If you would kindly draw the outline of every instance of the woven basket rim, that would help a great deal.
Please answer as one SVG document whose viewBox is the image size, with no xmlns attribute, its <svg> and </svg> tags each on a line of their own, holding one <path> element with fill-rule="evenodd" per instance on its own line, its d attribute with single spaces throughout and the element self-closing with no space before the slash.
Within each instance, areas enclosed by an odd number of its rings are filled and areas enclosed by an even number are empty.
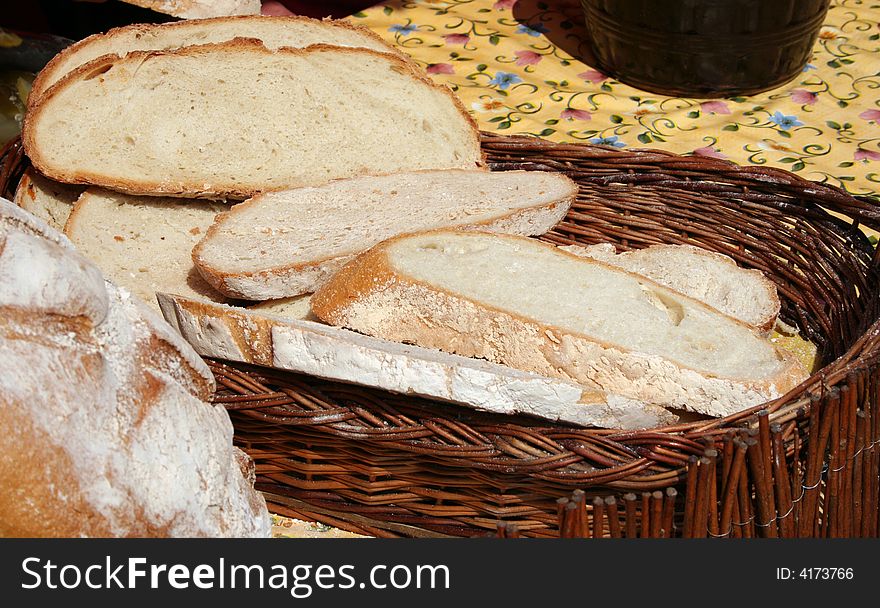
<svg viewBox="0 0 880 608">
<path fill-rule="evenodd" d="M 375 536 L 486 535 L 651 537 L 876 536 L 878 527 L 878 450 L 880 430 L 880 256 L 859 227 L 880 225 L 880 200 L 853 196 L 833 186 L 814 183 L 780 169 L 737 165 L 727 160 L 679 155 L 661 150 L 614 148 L 583 143 L 557 144 L 536 138 L 483 134 L 483 148 L 491 168 L 551 169 L 568 174 L 582 185 L 577 208 L 546 240 L 559 243 L 613 242 L 621 249 L 638 249 L 658 242 L 704 244 L 749 267 L 772 273 L 783 301 L 783 319 L 826 350 L 825 365 L 788 394 L 729 416 L 640 431 L 580 427 L 541 419 L 499 414 L 276 370 L 204 358 L 219 381 L 213 400 L 230 412 L 236 444 L 256 460 L 257 486 L 275 511 Z M 14 141 L 0 158 L 0 187 L 8 196 L 28 162 Z M 615 200 L 591 202 L 589 196 L 607 194 Z M 788 235 L 775 232 L 782 225 L 795 231 Z M 845 220 L 830 216 L 827 208 L 841 213 Z"/>
<path fill-rule="evenodd" d="M 623 149 L 586 143 L 559 144 L 531 136 L 503 136 L 482 132 L 484 146 L 490 144 L 515 154 L 521 146 L 581 154 L 587 151 L 592 155 L 620 164 L 620 175 L 637 173 L 638 166 L 661 162 L 663 169 L 697 173 L 714 173 L 733 182 L 752 182 L 763 187 L 782 186 L 803 191 L 823 201 L 836 203 L 853 212 L 854 226 L 880 224 L 880 209 L 873 206 L 871 201 L 857 198 L 834 186 L 813 182 L 781 169 L 738 165 L 728 160 L 694 156 L 683 156 L 667 151 L 651 149 Z M 664 436 L 673 444 L 676 437 L 696 441 L 703 437 L 727 433 L 732 428 L 745 422 L 754 425 L 758 416 L 768 415 L 770 422 L 777 423 L 792 419 L 808 410 L 811 403 L 854 370 L 867 363 L 865 348 L 880 350 L 880 319 L 877 319 L 844 354 L 823 366 L 787 393 L 771 401 L 750 407 L 725 417 L 670 425 L 639 431 L 579 427 L 538 419 L 531 420 L 528 428 L 532 431 L 542 429 L 560 429 L 615 441 Z M 9 183 L 27 161 L 19 143 L 13 139 L 4 149 L 0 185 L 7 192 Z M 327 422 L 322 427 L 329 433 L 334 433 L 334 426 L 343 423 Z M 228 363 L 206 358 L 214 364 L 215 371 L 222 369 Z M 659 170 L 660 180 L 653 182 L 659 187 L 670 182 Z M 234 369 L 259 369 L 255 366 L 232 364 Z M 613 183 L 610 179 L 598 179 L 597 183 Z M 520 418 L 489 414 L 513 420 Z M 343 435 L 349 430 L 340 428 L 338 434 Z M 879 264 L 875 255 L 874 266 Z M 475 412 L 477 418 L 484 414 Z"/>
</svg>

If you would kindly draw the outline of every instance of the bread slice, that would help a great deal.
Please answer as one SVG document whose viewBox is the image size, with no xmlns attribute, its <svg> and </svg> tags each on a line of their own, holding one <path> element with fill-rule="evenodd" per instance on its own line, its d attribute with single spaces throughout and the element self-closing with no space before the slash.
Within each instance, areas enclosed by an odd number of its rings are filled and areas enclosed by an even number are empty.
<svg viewBox="0 0 880 608">
<path fill-rule="evenodd" d="M 655 245 L 639 250 L 618 253 L 610 242 L 585 247 L 574 245 L 559 248 L 577 255 L 584 255 L 647 277 L 658 283 L 704 303 L 767 334 L 775 325 L 781 307 L 776 286 L 757 270 L 740 268 L 730 257 L 689 245 Z"/>
<path fill-rule="evenodd" d="M 105 275 L 134 293 L 157 310 L 156 291 L 166 291 L 224 301 L 201 277 L 193 266 L 191 259 L 191 249 L 211 224 L 216 214 L 229 208 L 225 204 L 207 201 L 190 201 L 166 197 L 143 197 L 121 194 L 97 188 L 90 188 L 79 198 L 65 226 L 65 232 L 80 252 L 95 263 Z"/>
<path fill-rule="evenodd" d="M 256 40 L 238 39 L 230 42 L 186 47 L 171 51 L 130 53 L 123 58 L 106 55 L 72 71 L 42 96 L 26 113 L 21 140 L 33 164 L 50 178 L 69 183 L 89 183 L 131 193 L 213 198 L 246 198 L 263 191 L 319 184 L 338 178 L 416 169 L 476 168 L 484 165 L 476 126 L 450 89 L 435 84 L 402 58 L 368 49 L 313 45 L 305 49 L 282 48 L 272 52 Z"/>
<path fill-rule="evenodd" d="M 122 0 L 127 3 L 184 19 L 194 19 L 232 15 L 259 15 L 261 8 L 261 0 Z"/>
<path fill-rule="evenodd" d="M 350 47 L 363 47 L 386 53 L 400 54 L 371 30 L 345 21 L 319 20 L 301 17 L 237 16 L 182 21 L 160 24 L 136 24 L 113 29 L 105 33 L 95 34 L 73 44 L 52 58 L 35 78 L 28 100 L 29 107 L 49 88 L 64 76 L 80 66 L 105 55 L 123 56 L 132 51 L 160 51 L 190 46 L 229 41 L 237 37 L 258 39 L 269 49 L 284 47 L 302 48 L 319 43 Z"/>
<path fill-rule="evenodd" d="M 706 304 L 766 334 L 776 325 L 780 304 L 776 288 L 760 271 L 741 268 L 729 257 L 689 245 L 655 245 L 641 250 L 618 253 L 612 243 L 601 243 L 587 246 L 577 245 L 560 246 L 559 249 L 581 256 L 591 257 L 646 277 L 662 285 Z M 248 309 L 288 318 L 318 320 L 310 310 L 310 294 L 261 302 L 248 306 Z M 794 327 L 779 328 L 785 334 L 796 334 Z M 810 357 L 815 356 L 815 346 L 806 344 L 812 347 Z"/>
<path fill-rule="evenodd" d="M 318 318 L 313 315 L 310 308 L 310 303 L 311 293 L 298 296 L 264 301 L 249 305 L 246 308 L 260 314 L 272 315 L 287 319 L 306 320 L 320 322 Z"/>
<path fill-rule="evenodd" d="M 221 293 L 242 299 L 261 300 L 293 296 L 312 292 L 350 258 L 381 241 L 401 233 L 448 227 L 479 227 L 487 230 L 535 236 L 547 232 L 563 218 L 577 194 L 577 184 L 560 173 L 519 171 L 498 172 L 443 170 L 361 177 L 335 181 L 323 186 L 267 193 L 235 206 L 217 219 L 193 251 L 193 260 L 205 279 Z"/>
<path fill-rule="evenodd" d="M 85 189 L 84 186 L 65 184 L 51 180 L 41 175 L 30 166 L 22 176 L 15 193 L 14 202 L 23 209 L 45 221 L 56 230 L 62 231 L 74 204 Z"/>
<path fill-rule="evenodd" d="M 591 259 L 579 257 L 533 239 L 475 232 L 438 231 L 389 239 L 352 261 L 311 297 L 311 309 L 323 321 L 394 341 L 407 342 L 508 365 L 520 369 L 573 380 L 612 394 L 709 415 L 727 415 L 777 397 L 808 376 L 792 355 L 780 350 L 749 327 L 697 301 L 670 290 L 646 278 Z"/>
<path fill-rule="evenodd" d="M 663 408 L 615 395 L 607 395 L 561 379 L 546 377 L 487 362 L 369 337 L 342 329 L 304 320 L 284 319 L 256 311 L 167 294 L 158 294 L 160 306 L 166 319 L 201 355 L 289 370 L 334 380 L 375 387 L 402 394 L 423 396 L 493 412 L 526 414 L 585 425 L 625 429 L 650 428 L 677 422 L 677 416 Z"/>
</svg>

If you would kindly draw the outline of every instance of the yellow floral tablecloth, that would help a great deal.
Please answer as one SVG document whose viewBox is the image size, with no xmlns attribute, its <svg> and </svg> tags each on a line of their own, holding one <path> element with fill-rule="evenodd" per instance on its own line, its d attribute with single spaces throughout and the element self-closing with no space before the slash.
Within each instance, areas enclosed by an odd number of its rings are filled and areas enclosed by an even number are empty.
<svg viewBox="0 0 880 608">
<path fill-rule="evenodd" d="M 512 134 L 532 134 L 559 142 L 586 141 L 620 147 L 631 146 L 659 148 L 678 153 L 713 156 L 738 162 L 781 167 L 808 179 L 839 185 L 855 195 L 880 194 L 880 3 L 876 0 L 833 0 L 810 61 L 799 77 L 785 86 L 754 96 L 711 100 L 666 97 L 644 92 L 607 77 L 580 58 L 589 56 L 584 41 L 583 15 L 579 0 L 400 0 L 382 3 L 352 16 L 350 20 L 367 26 L 419 62 L 438 81 L 452 86 L 483 130 Z"/>
</svg>

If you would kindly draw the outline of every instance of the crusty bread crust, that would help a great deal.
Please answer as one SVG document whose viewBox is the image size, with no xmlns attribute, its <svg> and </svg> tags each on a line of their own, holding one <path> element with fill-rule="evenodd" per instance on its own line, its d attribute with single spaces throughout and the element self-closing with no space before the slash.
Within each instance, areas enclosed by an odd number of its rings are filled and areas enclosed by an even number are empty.
<svg viewBox="0 0 880 608">
<path fill-rule="evenodd" d="M 274 367 L 341 381 L 373 386 L 394 392 L 420 395 L 494 412 L 527 414 L 590 426 L 631 429 L 662 426 L 676 422 L 678 417 L 664 408 L 604 393 L 558 379 L 545 377 L 486 362 L 367 337 L 342 329 L 304 320 L 287 319 L 273 314 L 160 293 L 159 300 L 164 316 L 202 355 Z"/>
<path fill-rule="evenodd" d="M 71 83 L 96 77 L 112 68 L 117 63 L 141 64 L 150 58 L 168 55 L 187 56 L 208 56 L 216 50 L 240 51 L 269 56 L 279 54 L 294 56 L 305 56 L 311 53 L 329 52 L 376 58 L 389 63 L 391 69 L 447 97 L 470 132 L 470 151 L 478 156 L 474 168 L 485 168 L 485 152 L 481 150 L 479 133 L 476 123 L 450 88 L 436 83 L 426 74 L 419 71 L 417 67 L 398 56 L 367 49 L 318 44 L 301 49 L 285 47 L 272 52 L 256 39 L 237 38 L 228 42 L 192 46 L 166 51 L 135 51 L 122 58 L 115 55 L 105 55 L 78 67 L 46 90 L 26 113 L 22 129 L 22 143 L 26 153 L 35 167 L 48 177 L 66 183 L 99 185 L 112 189 L 133 194 L 156 194 L 197 198 L 228 198 L 245 199 L 258 193 L 264 188 L 243 188 L 237 183 L 218 184 L 206 189 L 203 183 L 181 181 L 177 183 L 137 181 L 133 179 L 114 179 L 100 173 L 84 171 L 72 171 L 65 167 L 51 166 L 40 151 L 40 144 L 34 133 L 43 113 L 59 93 Z"/>
<path fill-rule="evenodd" d="M 218 291 L 229 297 L 252 300 L 267 300 L 295 296 L 313 292 L 347 262 L 361 251 L 356 251 L 336 256 L 328 256 L 302 263 L 292 263 L 251 272 L 228 273 L 214 267 L 203 257 L 203 251 L 209 241 L 217 237 L 227 219 L 260 204 L 261 197 L 258 195 L 218 215 L 204 236 L 194 248 L 192 254 L 193 262 L 205 280 Z M 511 210 L 494 218 L 455 227 L 459 229 L 479 230 L 525 235 L 538 235 L 546 233 L 562 220 L 577 195 L 577 185 L 571 180 L 569 193 L 543 205 Z M 438 171 L 425 170 L 408 173 L 438 173 Z M 451 169 L 451 173 L 459 174 L 461 170 Z"/>
<path fill-rule="evenodd" d="M 213 392 L 213 376 L 195 352 L 167 325 L 128 292 L 104 280 L 97 268 L 82 258 L 64 236 L 7 201 L 0 199 L 0 384 L 0 495 L 0 536 L 268 536 L 270 524 L 264 501 L 241 473 L 232 444 L 233 428 L 225 409 L 205 402 Z"/>
<path fill-rule="evenodd" d="M 325 322 L 371 335 L 475 357 L 550 376 L 566 378 L 615 394 L 714 416 L 726 416 L 782 395 L 807 378 L 808 374 L 792 354 L 772 346 L 783 367 L 775 377 L 762 379 L 730 378 L 706 374 L 669 359 L 632 352 L 627 348 L 553 326 L 495 307 L 471 300 L 403 274 L 392 266 L 387 253 L 394 243 L 408 237 L 404 235 L 379 244 L 347 264 L 311 298 L 312 312 Z M 587 264 L 598 264 L 611 270 L 637 276 L 642 283 L 654 283 L 659 290 L 663 287 L 645 278 L 598 261 L 585 258 L 536 241 L 536 245 L 546 247 L 548 251 L 578 259 Z M 757 339 L 763 339 L 748 325 L 727 316 L 731 322 L 750 329 Z M 492 238 L 517 239 L 522 237 L 496 234 Z M 696 305 L 717 312 L 696 300 L 686 298 Z"/>
<path fill-rule="evenodd" d="M 104 33 L 93 34 L 67 47 L 54 56 L 40 71 L 35 78 L 28 99 L 28 107 L 35 105 L 37 100 L 49 86 L 59 80 L 66 74 L 83 64 L 76 61 L 76 56 L 87 51 L 93 46 L 111 37 L 131 35 L 138 37 L 164 30 L 183 33 L 219 26 L 256 20 L 270 27 L 283 25 L 290 22 L 311 24 L 316 27 L 330 29 L 339 28 L 354 32 L 387 48 L 387 52 L 411 62 L 408 57 L 386 42 L 369 28 L 343 20 L 321 20 L 300 16 L 262 16 L 239 15 L 231 16 L 179 21 L 160 24 L 136 24 L 114 28 Z M 131 48 L 130 51 L 140 51 L 145 49 Z M 124 56 L 116 53 L 117 58 Z"/>
</svg>

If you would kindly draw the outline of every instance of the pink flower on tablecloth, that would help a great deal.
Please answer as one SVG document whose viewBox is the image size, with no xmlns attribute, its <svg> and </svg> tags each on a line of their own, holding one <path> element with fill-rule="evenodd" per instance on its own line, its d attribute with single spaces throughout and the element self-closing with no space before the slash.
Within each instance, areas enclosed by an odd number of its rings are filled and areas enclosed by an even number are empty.
<svg viewBox="0 0 880 608">
<path fill-rule="evenodd" d="M 705 146 L 700 148 L 693 150 L 693 154 L 696 156 L 713 157 L 711 158 L 723 159 L 727 157 L 711 146 Z"/>
<path fill-rule="evenodd" d="M 875 109 L 872 109 L 861 112 L 858 116 L 863 119 L 870 122 L 880 122 L 880 110 Z"/>
<path fill-rule="evenodd" d="M 493 8 L 497 10 L 498 9 L 512 9 L 516 4 L 518 0 L 499 0 L 494 3 Z"/>
<path fill-rule="evenodd" d="M 713 100 L 713 101 L 700 102 L 700 108 L 703 113 L 723 115 L 729 115 L 732 113 L 724 101 Z"/>
<path fill-rule="evenodd" d="M 804 105 L 812 105 L 816 103 L 818 97 L 817 93 L 812 92 L 802 89 L 796 89 L 791 91 L 790 96 L 792 100 L 796 103 Z"/>
<path fill-rule="evenodd" d="M 426 72 L 429 74 L 454 74 L 454 69 L 452 65 L 447 63 L 438 63 L 436 64 L 432 64 L 427 67 Z"/>
<path fill-rule="evenodd" d="M 880 160 L 880 152 L 859 148 L 853 155 L 854 160 L 859 161 L 875 161 Z"/>
<path fill-rule="evenodd" d="M 534 65 L 540 62 L 543 56 L 533 51 L 525 50 L 520 50 L 513 53 L 517 56 L 516 65 L 521 66 Z"/>
<path fill-rule="evenodd" d="M 576 75 L 583 79 L 594 84 L 598 84 L 608 79 L 607 75 L 594 69 L 590 69 Z"/>
<path fill-rule="evenodd" d="M 448 34 L 443 36 L 446 45 L 450 45 L 459 44 L 463 45 L 468 43 L 471 37 L 467 34 L 462 34 Z"/>
<path fill-rule="evenodd" d="M 566 119 L 570 121 L 575 120 L 591 120 L 592 116 L 590 112 L 583 110 L 576 109 L 572 108 L 567 108 L 561 112 L 560 118 L 565 120 Z"/>
</svg>

